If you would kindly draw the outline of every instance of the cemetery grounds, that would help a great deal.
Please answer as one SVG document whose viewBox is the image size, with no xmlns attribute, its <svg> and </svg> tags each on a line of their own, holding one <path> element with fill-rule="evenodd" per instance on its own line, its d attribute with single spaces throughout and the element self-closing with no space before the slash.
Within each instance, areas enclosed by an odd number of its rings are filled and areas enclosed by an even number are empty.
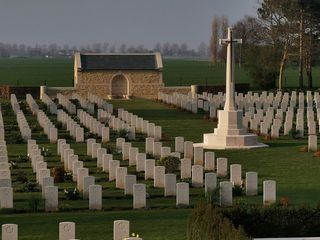
<svg viewBox="0 0 320 240">
<path fill-rule="evenodd" d="M 41 192 L 27 192 L 24 185 L 18 179 L 25 175 L 31 183 L 35 181 L 35 175 L 32 171 L 30 163 L 24 160 L 27 153 L 27 143 L 16 143 L 20 139 L 18 126 L 9 101 L 2 100 L 1 105 L 8 151 L 9 160 L 17 164 L 11 171 L 12 183 L 14 190 L 14 210 L 1 210 L 0 219 L 0 224 L 9 223 L 16 223 L 19 227 L 19 239 L 58 239 L 58 223 L 64 221 L 74 221 L 76 225 L 76 234 L 78 238 L 83 239 L 112 239 L 113 220 L 123 219 L 130 220 L 130 232 L 139 233 L 143 239 L 170 239 L 177 240 L 186 238 L 187 219 L 193 206 L 201 200 L 205 199 L 203 188 L 190 188 L 190 207 L 182 208 L 177 208 L 175 204 L 175 197 L 163 197 L 163 189 L 154 188 L 151 180 L 145 181 L 137 173 L 138 181 L 147 185 L 147 192 L 150 196 L 147 200 L 147 210 L 132 210 L 132 197 L 125 196 L 121 190 L 115 188 L 115 182 L 107 182 L 108 175 L 96 167 L 96 162 L 86 155 L 86 143 L 75 143 L 64 127 L 57 123 L 57 118 L 53 115 L 47 115 L 58 128 L 58 138 L 66 138 L 84 165 L 90 169 L 90 175 L 95 176 L 97 184 L 102 185 L 103 189 L 103 211 L 88 211 L 88 200 L 66 200 L 63 189 L 72 189 L 76 186 L 74 182 L 70 181 L 55 184 L 59 189 L 59 213 L 44 213 L 44 200 L 40 201 L 38 212 L 32 212 L 32 199 L 41 197 Z M 228 157 L 228 164 L 237 163 L 242 165 L 242 172 L 253 171 L 259 172 L 259 195 L 252 197 L 239 196 L 234 198 L 234 204 L 253 204 L 262 205 L 262 181 L 267 180 L 277 180 L 277 199 L 284 197 L 289 199 L 290 204 L 317 206 L 320 201 L 320 184 L 318 175 L 320 168 L 320 158 L 313 157 L 313 153 L 301 152 L 300 149 L 308 145 L 306 138 L 299 140 L 281 136 L 279 140 L 272 139 L 264 140 L 261 136 L 259 140 L 269 145 L 269 148 L 246 150 L 215 151 L 217 157 Z M 212 132 L 217 123 L 207 118 L 205 113 L 192 114 L 164 104 L 159 102 L 140 99 L 135 99 L 129 101 L 117 100 L 110 101 L 115 108 L 123 108 L 162 127 L 163 137 L 163 145 L 174 149 L 174 137 L 183 136 L 186 140 L 194 142 L 201 142 L 203 133 Z M 56 144 L 50 144 L 42 129 L 39 125 L 36 116 L 32 115 L 30 110 L 25 101 L 21 101 L 20 105 L 32 130 L 32 137 L 47 153 L 45 160 L 48 164 L 48 168 L 61 165 L 60 156 L 57 156 Z M 132 146 L 139 147 L 140 152 L 144 152 L 145 136 L 137 133 L 136 140 L 132 142 Z M 110 143 L 102 145 L 109 148 L 114 147 L 117 133 L 110 131 Z M 129 167 L 127 172 L 135 174 L 135 168 Z M 121 155 L 114 154 L 113 159 L 121 160 Z M 44 103 L 37 101 L 41 109 L 45 109 Z M 121 161 L 121 166 L 128 166 L 127 161 Z M 52 82 L 47 82 L 48 85 L 56 85 Z M 65 85 L 64 80 L 58 84 Z M 177 180 L 179 181 L 179 172 L 177 172 Z"/>
</svg>

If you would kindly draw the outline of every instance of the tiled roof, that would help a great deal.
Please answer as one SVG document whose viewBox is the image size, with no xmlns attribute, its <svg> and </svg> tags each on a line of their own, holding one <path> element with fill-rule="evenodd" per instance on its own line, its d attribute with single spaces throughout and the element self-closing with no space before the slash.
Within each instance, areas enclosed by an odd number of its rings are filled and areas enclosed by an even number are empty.
<svg viewBox="0 0 320 240">
<path fill-rule="evenodd" d="M 159 69 L 159 65 L 157 62 L 157 58 L 155 53 L 153 54 L 80 54 L 81 64 L 81 70 L 155 70 Z"/>
</svg>

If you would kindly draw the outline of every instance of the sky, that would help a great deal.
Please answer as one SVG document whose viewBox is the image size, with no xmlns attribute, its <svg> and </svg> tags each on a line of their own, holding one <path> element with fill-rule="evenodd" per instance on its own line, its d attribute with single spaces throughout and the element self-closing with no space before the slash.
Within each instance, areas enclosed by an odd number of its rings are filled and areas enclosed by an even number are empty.
<svg viewBox="0 0 320 240">
<path fill-rule="evenodd" d="M 32 45 L 37 44 L 47 44 L 56 43 L 60 45 L 68 44 L 77 46 L 99 42 L 106 42 L 117 45 L 124 44 L 136 46 L 140 44 L 150 48 L 158 42 L 163 43 L 167 42 L 174 43 L 187 43 L 189 47 L 195 48 L 202 42 L 209 42 L 212 18 L 216 15 L 224 15 L 228 16 L 230 23 L 234 23 L 245 15 L 255 16 L 259 0 L 0 0 L 0 42 Z"/>
</svg>

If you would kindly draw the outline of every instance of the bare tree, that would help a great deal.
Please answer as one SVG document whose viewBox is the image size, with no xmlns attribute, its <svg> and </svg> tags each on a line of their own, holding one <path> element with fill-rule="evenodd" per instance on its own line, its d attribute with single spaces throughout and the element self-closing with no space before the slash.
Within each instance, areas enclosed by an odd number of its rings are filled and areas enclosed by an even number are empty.
<svg viewBox="0 0 320 240">
<path fill-rule="evenodd" d="M 212 33 L 210 43 L 211 61 L 214 66 L 217 62 L 218 54 L 218 44 L 219 22 L 220 22 L 218 17 L 216 16 L 215 15 L 212 21 Z"/>
</svg>

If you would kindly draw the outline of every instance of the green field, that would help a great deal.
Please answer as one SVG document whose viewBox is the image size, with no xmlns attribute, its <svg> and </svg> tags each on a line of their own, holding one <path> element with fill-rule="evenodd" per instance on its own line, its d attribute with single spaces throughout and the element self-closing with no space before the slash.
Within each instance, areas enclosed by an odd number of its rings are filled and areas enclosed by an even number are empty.
<svg viewBox="0 0 320 240">
<path fill-rule="evenodd" d="M 73 86 L 73 59 L 36 59 L 18 58 L 16 59 L 0 59 L 0 84 L 4 84 L 26 86 L 37 86 L 41 85 L 54 86 Z M 164 59 L 164 68 L 163 73 L 165 84 L 168 86 L 188 86 L 193 84 L 210 85 L 219 85 L 224 84 L 225 78 L 225 69 L 224 65 L 211 66 L 210 62 L 198 60 L 168 59 Z M 286 79 L 285 84 L 288 87 L 298 87 L 298 67 L 290 67 L 285 74 Z M 251 83 L 251 79 L 242 68 L 235 67 L 236 82 L 241 83 Z M 314 86 L 316 87 L 320 87 L 320 82 L 316 80 L 320 77 L 320 67 L 316 67 L 313 72 Z"/>
</svg>

